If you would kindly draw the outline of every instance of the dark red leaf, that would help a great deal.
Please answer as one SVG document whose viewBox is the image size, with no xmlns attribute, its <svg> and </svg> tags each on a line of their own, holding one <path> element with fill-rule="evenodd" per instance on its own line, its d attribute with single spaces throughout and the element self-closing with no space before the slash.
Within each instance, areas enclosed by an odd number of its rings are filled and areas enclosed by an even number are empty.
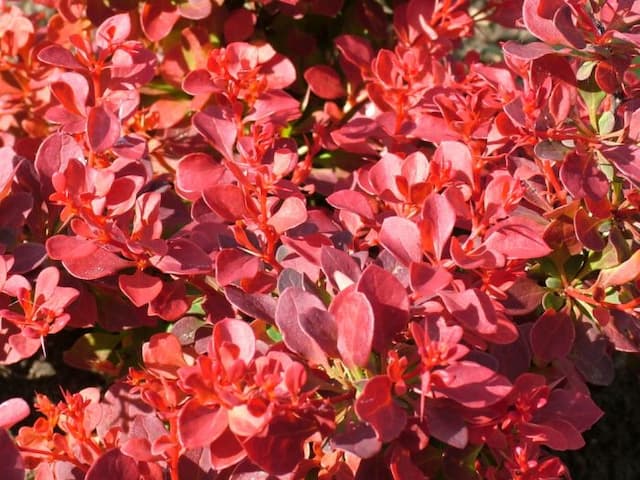
<svg viewBox="0 0 640 480">
<path fill-rule="evenodd" d="M 439 294 L 446 308 L 461 325 L 466 329 L 481 335 L 486 334 L 491 334 L 497 332 L 497 316 L 492 301 L 487 294 L 480 290 L 474 288 L 459 292 L 444 291 Z"/>
<path fill-rule="evenodd" d="M 243 218 L 246 212 L 244 192 L 239 186 L 230 184 L 218 184 L 206 188 L 203 192 L 203 198 L 208 206 L 225 220 L 233 222 Z"/>
<path fill-rule="evenodd" d="M 309 68 L 305 71 L 304 76 L 312 92 L 322 99 L 330 100 L 340 98 L 346 95 L 346 91 L 343 86 L 340 77 L 334 69 L 326 65 L 316 65 Z"/>
<path fill-rule="evenodd" d="M 141 475 L 136 462 L 133 458 L 123 454 L 119 449 L 112 449 L 101 455 L 93 464 L 89 469 L 86 474 L 85 480 L 103 480 L 107 478 L 120 479 L 137 479 Z"/>
<path fill-rule="evenodd" d="M 365 295 L 373 310 L 375 321 L 374 326 L 373 349 L 378 352 L 385 352 L 396 334 L 403 330 L 409 321 L 409 299 L 405 288 L 394 275 L 375 265 L 369 265 L 364 271 L 357 283 L 356 289 Z"/>
<path fill-rule="evenodd" d="M 25 470 L 24 461 L 19 451 L 13 442 L 8 432 L 2 428 L 0 428 L 0 457 L 2 460 L 0 463 L 0 477 L 4 480 L 25 480 Z"/>
<path fill-rule="evenodd" d="M 138 270 L 133 274 L 129 275 L 121 274 L 118 278 L 118 283 L 121 290 L 132 302 L 135 306 L 140 307 L 147 304 L 157 297 L 160 293 L 163 285 L 161 279 L 147 274 L 142 271 Z"/>
<path fill-rule="evenodd" d="M 188 449 L 208 446 L 218 438 L 226 430 L 228 426 L 226 409 L 218 405 L 203 405 L 195 398 L 193 398 L 181 407 L 177 422 L 178 424 L 178 434 L 182 445 Z"/>
<path fill-rule="evenodd" d="M 485 408 L 498 402 L 511 392 L 513 386 L 505 377 L 488 368 L 473 362 L 465 361 L 460 361 L 446 368 L 447 380 L 443 386 L 438 385 L 437 390 L 468 408 Z"/>
<path fill-rule="evenodd" d="M 576 336 L 573 322 L 569 315 L 562 311 L 557 312 L 550 308 L 544 312 L 533 325 L 530 334 L 531 345 L 535 356 L 544 362 L 549 362 L 555 359 L 562 358 L 569 354 L 573 345 Z"/>
<path fill-rule="evenodd" d="M 398 405 L 392 396 L 392 382 L 387 375 L 379 375 L 369 379 L 366 384 L 361 394 L 357 399 L 355 403 L 355 410 L 359 418 L 368 423 L 373 427 L 379 440 L 383 443 L 389 442 L 397 438 L 404 429 L 407 421 L 407 414 L 403 408 Z"/>
<path fill-rule="evenodd" d="M 180 17 L 180 15 L 175 5 L 169 0 L 154 0 L 152 1 L 146 1 L 143 5 L 140 18 L 142 29 L 147 38 L 152 41 L 158 41 L 168 35 Z"/>
</svg>

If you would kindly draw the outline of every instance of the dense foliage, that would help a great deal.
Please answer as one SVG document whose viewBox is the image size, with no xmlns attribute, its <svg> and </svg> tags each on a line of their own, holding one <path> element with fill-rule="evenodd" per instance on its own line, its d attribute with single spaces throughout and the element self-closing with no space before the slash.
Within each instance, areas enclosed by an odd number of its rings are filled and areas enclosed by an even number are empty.
<svg viewBox="0 0 640 480">
<path fill-rule="evenodd" d="M 63 402 L 38 394 L 34 407 L 41 417 L 12 437 L 6 430 L 29 413 L 22 398 L 0 403 L 0 478 L 22 480 L 29 469 L 38 480 L 163 479 L 569 479 L 567 468 L 553 452 L 583 447 L 582 434 L 602 416 L 586 385 L 608 385 L 613 379 L 612 351 L 640 351 L 640 62 L 640 2 L 629 0 L 425 0 L 395 1 L 357 0 L 147 0 L 0 2 L 0 364 L 11 365 L 44 350 L 46 337 L 66 329 L 85 329 L 64 359 L 72 366 L 103 374 L 110 388 L 63 392 Z M 515 40 L 498 44 L 476 38 L 497 25 Z"/>
</svg>

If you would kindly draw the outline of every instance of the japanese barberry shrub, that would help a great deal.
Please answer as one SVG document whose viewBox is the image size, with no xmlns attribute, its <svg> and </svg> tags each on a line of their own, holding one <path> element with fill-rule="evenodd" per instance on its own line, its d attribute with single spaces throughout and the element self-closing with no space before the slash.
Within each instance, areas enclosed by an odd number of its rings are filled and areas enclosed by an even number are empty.
<svg viewBox="0 0 640 480">
<path fill-rule="evenodd" d="M 104 0 L 0 1 L 0 364 L 9 365 L 41 353 L 47 337 L 63 330 L 76 330 L 78 339 L 64 357 L 71 366 L 103 374 L 108 387 L 63 392 L 62 402 L 36 395 L 37 420 L 11 437 L 6 430 L 27 414 L 25 401 L 14 399 L 0 405 L 0 478 L 22 480 L 27 470 L 39 480 L 284 479 L 569 479 L 568 469 L 553 452 L 582 448 L 583 435 L 603 414 L 590 397 L 588 385 L 608 385 L 613 379 L 612 353 L 640 351 L 640 5 L 638 1 L 534 0 L 441 1 L 307 0 Z M 480 43 L 477 31 L 499 30 L 506 42 Z"/>
</svg>

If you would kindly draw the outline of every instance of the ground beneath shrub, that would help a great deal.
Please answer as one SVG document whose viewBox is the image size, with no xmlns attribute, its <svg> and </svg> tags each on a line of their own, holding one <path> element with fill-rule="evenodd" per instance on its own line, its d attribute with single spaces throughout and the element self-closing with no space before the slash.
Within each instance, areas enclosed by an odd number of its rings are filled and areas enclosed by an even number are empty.
<svg viewBox="0 0 640 480">
<path fill-rule="evenodd" d="M 619 355 L 616 362 L 616 379 L 610 387 L 594 387 L 592 391 L 593 399 L 605 412 L 604 418 L 589 431 L 585 433 L 586 446 L 578 452 L 566 452 L 560 455 L 569 467 L 574 480 L 640 480 L 640 358 Z M 48 338 L 46 347 L 48 354 L 46 358 L 41 354 L 10 367 L 0 367 L 0 402 L 12 397 L 22 397 L 32 404 L 36 392 L 45 394 L 55 401 L 62 399 L 60 385 L 72 393 L 90 386 L 105 386 L 102 377 L 66 366 L 62 360 L 62 355 L 82 332 L 64 332 Z M 31 425 L 38 415 L 33 411 L 31 416 L 19 425 Z"/>
</svg>

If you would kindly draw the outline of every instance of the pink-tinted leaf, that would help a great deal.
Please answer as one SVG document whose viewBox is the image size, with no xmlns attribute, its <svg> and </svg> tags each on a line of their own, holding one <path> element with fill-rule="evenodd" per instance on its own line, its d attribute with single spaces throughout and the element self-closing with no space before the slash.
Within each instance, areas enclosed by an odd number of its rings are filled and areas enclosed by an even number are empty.
<svg viewBox="0 0 640 480">
<path fill-rule="evenodd" d="M 203 153 L 191 153 L 181 159 L 176 172 L 176 183 L 179 190 L 179 194 L 192 201 L 199 199 L 203 191 L 220 183 L 220 179 L 225 174 L 225 169 L 208 155 Z"/>
<path fill-rule="evenodd" d="M 138 270 L 133 274 L 129 275 L 121 274 L 118 278 L 118 283 L 121 290 L 132 302 L 135 306 L 139 307 L 147 304 L 157 297 L 161 292 L 163 284 L 161 279 L 147 274 L 142 271 Z"/>
<path fill-rule="evenodd" d="M 623 285 L 634 280 L 640 276 L 640 250 L 636 250 L 629 259 L 614 267 L 601 270 L 598 279 L 598 284 L 604 288 L 612 286 L 616 286 Z"/>
<path fill-rule="evenodd" d="M 235 143 L 237 134 L 237 127 L 230 114 L 220 107 L 209 107 L 204 111 L 196 113 L 193 117 L 192 122 L 195 129 L 219 152 L 227 159 L 233 159 L 233 147 Z"/>
<path fill-rule="evenodd" d="M 366 297 L 352 287 L 342 291 L 337 294 L 330 305 L 329 312 L 334 316 L 337 327 L 337 347 L 342 359 L 349 368 L 356 366 L 365 367 L 368 363 L 374 332 L 374 314 L 371 306 Z"/>
<path fill-rule="evenodd" d="M 474 288 L 459 292 L 444 291 L 439 294 L 446 308 L 461 325 L 466 329 L 479 334 L 491 334 L 497 332 L 497 321 L 495 309 L 491 300 L 488 295 L 479 289 Z"/>
<path fill-rule="evenodd" d="M 202 447 L 209 445 L 219 437 L 226 430 L 228 425 L 226 409 L 218 405 L 202 405 L 197 399 L 193 398 L 183 405 L 178 416 L 178 435 L 183 446 L 190 449 Z"/>
<path fill-rule="evenodd" d="M 573 345 L 576 336 L 573 322 L 569 316 L 563 311 L 557 312 L 550 308 L 544 312 L 533 325 L 530 334 L 530 340 L 534 355 L 542 361 L 549 362 L 555 359 L 562 358 L 569 354 Z"/>
<path fill-rule="evenodd" d="M 159 258 L 152 257 L 152 262 L 155 267 L 166 273 L 175 274 L 194 274 L 207 273 L 212 270 L 212 263 L 210 257 L 194 242 L 185 238 L 177 238 L 167 242 L 167 252 Z"/>
<path fill-rule="evenodd" d="M 290 196 L 284 199 L 284 200 L 276 212 L 269 218 L 268 223 L 275 228 L 276 232 L 282 233 L 304 223 L 307 218 L 307 209 L 304 201 L 297 197 Z"/>
<path fill-rule="evenodd" d="M 227 286 L 224 291 L 226 298 L 231 304 L 244 313 L 257 319 L 261 319 L 270 323 L 275 323 L 276 301 L 271 295 L 256 293 L 244 293 L 241 289 L 231 286 Z"/>
<path fill-rule="evenodd" d="M 321 98 L 329 100 L 339 98 L 345 96 L 346 92 L 342 84 L 340 77 L 334 69 L 326 65 L 316 65 L 305 70 L 304 77 L 312 92 Z"/>
<path fill-rule="evenodd" d="M 100 247 L 96 242 L 78 237 L 73 237 L 62 235 L 56 235 L 47 239 L 46 246 L 48 255 L 53 259 L 62 261 L 66 269 L 75 277 L 85 280 L 93 280 L 111 275 L 132 265 L 132 262 L 123 259 L 117 255 Z"/>
<path fill-rule="evenodd" d="M 326 277 L 337 290 L 341 290 L 350 284 L 357 282 L 361 274 L 360 268 L 354 259 L 347 253 L 341 250 L 336 249 L 332 247 L 322 246 L 320 259 L 321 267 Z"/>
<path fill-rule="evenodd" d="M 389 442 L 397 438 L 404 429 L 407 421 L 407 412 L 397 404 L 392 396 L 392 382 L 388 376 L 384 375 L 379 375 L 369 379 L 366 384 L 361 394 L 357 399 L 355 403 L 355 411 L 360 419 L 370 424 L 374 429 L 379 440 L 383 443 Z"/>
<path fill-rule="evenodd" d="M 174 4 L 169 0 L 154 0 L 145 2 L 143 5 L 140 18 L 142 29 L 148 39 L 155 42 L 160 40 L 169 34 L 173 27 L 180 17 L 180 14 Z"/>
<path fill-rule="evenodd" d="M 236 319 L 227 318 L 215 324 L 213 334 L 213 341 L 216 351 L 220 349 L 225 343 L 232 343 L 238 347 L 238 359 L 242 360 L 245 364 L 249 364 L 253 358 L 255 353 L 255 337 L 252 328 L 246 322 Z"/>
<path fill-rule="evenodd" d="M 488 249 L 496 251 L 508 258 L 517 259 L 529 259 L 533 258 L 544 257 L 552 251 L 543 239 L 542 234 L 544 227 L 526 217 L 514 216 L 500 222 L 487 231 L 486 239 L 484 244 Z"/>
<path fill-rule="evenodd" d="M 74 72 L 64 72 L 57 80 L 51 84 L 51 90 L 54 95 L 67 111 L 74 115 L 81 117 L 85 115 L 86 109 L 86 105 L 89 93 L 89 85 L 86 78 L 81 74 Z"/>
<path fill-rule="evenodd" d="M 382 443 L 378 438 L 374 429 L 368 423 L 352 422 L 344 422 L 347 423 L 343 430 L 333 436 L 331 440 L 331 446 L 345 451 L 350 452 L 363 459 L 370 458 L 380 451 Z"/>
<path fill-rule="evenodd" d="M 107 49 L 125 41 L 131 32 L 131 18 L 128 12 L 108 17 L 97 29 L 95 35 L 95 45 L 102 49 Z"/>
<path fill-rule="evenodd" d="M 570 20 L 571 11 L 568 5 L 561 1 L 547 2 L 553 4 L 554 7 L 543 13 L 548 17 L 543 17 L 540 11 L 543 2 L 540 0 L 524 0 L 523 5 L 523 20 L 526 27 L 531 33 L 548 44 L 570 46 L 580 49 L 584 48 L 586 44 L 580 33 Z M 551 12 L 556 12 L 552 19 Z"/>
<path fill-rule="evenodd" d="M 422 259 L 422 252 L 420 236 L 420 231 L 417 225 L 410 220 L 400 217 L 388 217 L 383 222 L 379 234 L 379 243 L 390 252 L 402 263 L 407 266 L 413 262 L 420 262 Z"/>
<path fill-rule="evenodd" d="M 3 429 L 8 429 L 28 416 L 30 412 L 29 405 L 22 398 L 12 398 L 0 403 L 0 431 Z"/>
<path fill-rule="evenodd" d="M 136 462 L 133 458 L 123 454 L 119 449 L 112 449 L 101 455 L 93 464 L 89 469 L 86 474 L 85 480 L 102 480 L 107 478 L 120 479 L 137 479 L 141 475 Z"/>
<path fill-rule="evenodd" d="M 426 422 L 429 434 L 441 441 L 458 449 L 463 449 L 467 446 L 469 433 L 466 425 L 461 415 L 453 406 L 448 403 L 444 403 L 432 402 L 426 410 Z"/>
<path fill-rule="evenodd" d="M 523 44 L 513 41 L 508 41 L 503 44 L 502 48 L 506 57 L 511 57 L 528 62 L 556 52 L 550 46 L 545 43 L 539 42 L 532 42 Z"/>
<path fill-rule="evenodd" d="M 79 70 L 84 68 L 69 50 L 57 44 L 49 45 L 39 50 L 37 57 L 42 62 L 47 64 L 72 70 Z"/>
<path fill-rule="evenodd" d="M 211 14 L 212 8 L 211 0 L 190 0 L 178 4 L 178 9 L 182 17 L 193 20 L 197 20 L 204 19 Z"/>
<path fill-rule="evenodd" d="M 4 480 L 25 480 L 25 470 L 24 461 L 19 451 L 13 442 L 8 432 L 0 427 L 0 457 L 2 460 L 0 463 L 0 477 Z"/>
<path fill-rule="evenodd" d="M 447 380 L 445 384 L 437 387 L 438 391 L 468 408 L 485 408 L 498 402 L 511 392 L 513 386 L 505 377 L 488 368 L 473 362 L 465 361 L 460 361 L 446 368 Z"/>
<path fill-rule="evenodd" d="M 634 145 L 626 145 L 606 146 L 600 150 L 603 156 L 612 163 L 620 172 L 624 177 L 637 185 L 640 185 L 640 148 Z"/>
<path fill-rule="evenodd" d="M 312 294 L 296 288 L 290 287 L 282 293 L 278 301 L 275 316 L 275 321 L 282 335 L 285 345 L 292 351 L 298 353 L 314 363 L 323 365 L 327 365 L 327 355 L 323 347 L 328 348 L 332 354 L 335 350 L 336 326 L 333 320 L 329 315 L 321 301 Z M 321 323 L 317 327 L 322 334 L 308 331 L 304 326 L 314 322 Z"/>
<path fill-rule="evenodd" d="M 184 79 L 182 83 L 182 87 L 184 91 L 192 95 L 205 94 L 212 93 L 219 90 L 219 87 L 214 83 L 210 72 L 205 69 L 195 69 L 197 70 L 190 71 Z"/>
<path fill-rule="evenodd" d="M 327 202 L 332 206 L 336 208 L 346 210 L 357 214 L 366 219 L 373 220 L 374 216 L 374 213 L 367 197 L 361 192 L 350 190 L 340 190 L 333 193 L 327 197 Z"/>
<path fill-rule="evenodd" d="M 506 292 L 506 298 L 501 302 L 505 308 L 505 312 L 509 315 L 524 315 L 531 312 L 540 306 L 545 290 L 534 281 L 526 277 L 521 277 L 515 281 L 511 287 Z"/>
<path fill-rule="evenodd" d="M 405 288 L 394 275 L 375 265 L 371 265 L 365 269 L 357 284 L 356 289 L 365 295 L 373 310 L 375 321 L 374 328 L 373 349 L 380 353 L 387 350 L 395 335 L 405 328 L 409 320 L 409 299 Z"/>
<path fill-rule="evenodd" d="M 121 126 L 120 121 L 114 113 L 102 106 L 89 108 L 87 119 L 87 135 L 90 147 L 95 152 L 99 153 L 112 147 L 121 135 Z"/>
<path fill-rule="evenodd" d="M 36 154 L 35 167 L 40 177 L 45 195 L 54 191 L 51 182 L 52 176 L 56 173 L 65 171 L 67 167 L 69 159 L 72 158 L 82 161 L 84 160 L 84 153 L 82 148 L 75 140 L 72 136 L 64 133 L 53 133 L 46 138 L 40 145 Z"/>
<path fill-rule="evenodd" d="M 225 220 L 234 222 L 244 217 L 246 210 L 243 190 L 239 186 L 230 184 L 219 184 L 208 187 L 203 192 L 203 198 L 208 206 Z"/>
<path fill-rule="evenodd" d="M 422 220 L 419 226 L 422 234 L 423 245 L 439 260 L 442 256 L 443 250 L 453 230 L 456 219 L 456 215 L 452 205 L 445 196 L 437 193 L 433 193 L 426 198 L 423 207 L 422 216 Z"/>
</svg>

